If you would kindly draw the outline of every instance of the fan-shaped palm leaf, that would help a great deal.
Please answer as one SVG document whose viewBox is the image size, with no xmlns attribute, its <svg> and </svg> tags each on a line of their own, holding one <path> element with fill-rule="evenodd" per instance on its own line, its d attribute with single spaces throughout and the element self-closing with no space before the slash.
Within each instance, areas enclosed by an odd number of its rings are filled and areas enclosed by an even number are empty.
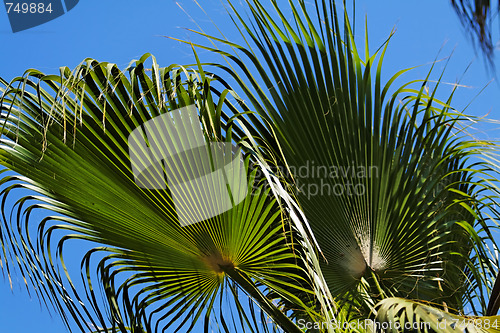
<svg viewBox="0 0 500 333">
<path fill-rule="evenodd" d="M 62 296 L 53 300 L 62 313 L 66 308 L 82 327 L 110 326 L 111 330 L 147 332 L 172 327 L 189 330 L 203 314 L 207 331 L 216 299 L 231 291 L 238 313 L 229 325 L 222 314 L 215 317 L 220 330 L 230 331 L 235 327 L 252 330 L 269 329 L 241 305 L 234 283 L 248 293 L 271 318 L 287 332 L 300 331 L 291 319 L 351 321 L 378 313 L 381 319 L 410 320 L 409 307 L 396 302 L 401 298 L 432 302 L 445 311 L 471 305 L 476 314 L 486 313 L 486 300 L 498 265 L 488 253 L 488 244 L 497 249 L 490 230 L 497 216 L 494 162 L 477 159 L 496 145 L 469 138 L 463 124 L 468 118 L 450 107 L 451 99 L 440 103 L 425 79 L 391 88 L 401 71 L 384 84 L 381 77 L 382 61 L 387 45 L 371 55 L 366 42 L 364 59 L 358 52 L 346 13 L 343 28 L 333 1 L 315 1 L 312 11 L 304 1 L 289 2 L 293 20 L 288 20 L 280 3 L 270 0 L 272 11 L 257 0 L 248 0 L 249 21 L 232 4 L 232 18 L 247 40 L 247 46 L 199 33 L 232 49 L 228 52 L 213 46 L 196 45 L 226 57 L 232 65 L 198 64 L 197 72 L 174 66 L 161 70 L 154 61 L 150 77 L 144 70 L 145 57 L 128 68 L 128 77 L 115 66 L 89 60 L 72 73 L 63 68 L 60 76 L 45 76 L 35 70 L 5 86 L 1 104 L 5 121 L 0 162 L 22 176 L 7 173 L 2 180 L 4 223 L 2 230 L 3 262 L 12 257 L 25 277 L 43 288 L 42 295 Z M 245 147 L 249 195 L 231 210 L 205 221 L 188 220 L 197 210 L 176 211 L 171 189 L 149 190 L 137 186 L 130 163 L 127 139 L 134 129 L 159 116 L 193 104 L 198 108 L 205 140 L 240 144 Z M 72 232 L 58 243 L 59 252 L 67 239 L 79 238 L 107 245 L 88 252 L 83 261 L 88 290 L 85 300 L 56 270 L 49 242 L 58 228 Z M 91 258 L 105 251 L 98 266 L 111 318 L 106 319 L 94 292 L 90 270 Z M 38 237 L 39 249 L 28 234 L 32 211 L 40 206 L 60 214 L 41 221 Z M 37 192 L 39 196 L 25 195 L 17 202 L 13 225 L 8 225 L 7 204 L 17 187 Z M 243 98 L 230 88 L 225 76 L 231 78 Z M 196 203 L 201 198 L 193 194 L 186 203 Z M 231 104 L 228 97 L 235 97 L 237 104 Z M 94 309 L 78 305 L 80 300 Z M 213 75 L 205 72 L 212 65 Z"/>
<path fill-rule="evenodd" d="M 491 209 L 491 203 L 496 201 L 497 188 L 491 182 L 491 164 L 483 161 L 475 163 L 481 154 L 496 145 L 468 137 L 462 123 L 468 118 L 450 107 L 450 100 L 442 103 L 435 98 L 435 90 L 428 92 L 428 81 L 411 82 L 396 89 L 390 86 L 404 71 L 399 72 L 384 85 L 381 80 L 382 61 L 387 45 L 372 56 L 368 51 L 368 42 L 364 60 L 358 53 L 347 15 L 343 31 L 333 2 L 317 1 L 310 11 L 304 1 L 288 2 L 294 19 L 290 22 L 285 18 L 283 5 L 271 0 L 274 14 L 259 1 L 246 1 L 252 17 L 251 24 L 233 6 L 234 20 L 241 25 L 249 45 L 243 46 L 200 33 L 213 41 L 235 49 L 242 57 L 215 47 L 197 45 L 228 58 L 236 68 L 218 64 L 211 64 L 234 78 L 249 104 L 248 108 L 256 111 L 267 126 L 266 130 L 259 129 L 255 136 L 269 137 L 275 133 L 279 148 L 262 151 L 283 173 L 284 182 L 289 184 L 304 212 L 325 258 L 322 271 L 334 297 L 344 297 L 349 302 L 357 298 L 358 310 L 366 316 L 378 301 L 388 296 L 394 296 L 432 301 L 447 307 L 463 309 L 464 302 L 473 305 L 476 298 L 484 314 L 486 310 L 485 292 L 489 290 L 495 275 L 495 266 L 484 244 L 494 240 L 489 230 L 492 226 L 491 213 L 497 219 L 498 213 Z M 416 89 L 411 88 L 412 83 L 421 85 Z M 301 174 L 301 168 L 308 171 L 307 175 Z"/>
<path fill-rule="evenodd" d="M 235 181 L 231 190 L 251 193 L 231 210 L 198 223 L 196 208 L 206 204 L 199 188 L 186 196 L 192 211 L 176 211 L 170 189 L 144 189 L 136 184 L 129 156 L 129 141 L 132 131 L 157 116 L 175 114 L 168 112 L 194 104 L 201 115 L 189 121 L 200 122 L 206 141 L 239 142 L 241 133 L 224 113 L 235 109 L 226 98 L 228 91 L 212 95 L 211 78 L 177 66 L 160 69 L 153 57 L 150 77 L 143 66 L 150 56 L 146 55 L 123 71 L 111 64 L 88 59 L 73 71 L 62 67 L 60 76 L 46 75 L 33 70 L 7 84 L 3 82 L 1 106 L 3 123 L 0 163 L 17 174 L 5 173 L 1 181 L 4 219 L 1 236 L 3 250 L 2 261 L 10 272 L 13 258 L 23 276 L 34 285 L 42 296 L 48 294 L 63 316 L 72 315 L 83 332 L 99 327 L 113 331 L 152 332 L 171 327 L 190 331 L 200 317 L 205 317 L 205 331 L 209 326 L 210 314 L 218 298 L 242 288 L 266 311 L 282 321 L 281 325 L 289 332 L 298 329 L 263 293 L 261 286 L 266 286 L 296 304 L 304 304 L 295 294 L 310 294 L 303 272 L 296 264 L 292 250 L 294 240 L 283 227 L 284 216 L 275 201 L 255 178 L 256 173 L 247 156 L 245 163 L 249 173 L 248 189 L 238 189 Z M 82 260 L 82 276 L 87 286 L 87 296 L 76 290 L 68 272 L 61 275 L 52 256 L 54 243 L 61 254 L 67 240 L 82 239 L 103 245 L 89 251 Z M 242 313 L 227 324 L 221 312 L 219 330 L 232 331 L 231 327 L 246 327 L 254 331 L 266 323 L 259 324 Z M 92 286 L 91 260 L 99 257 L 98 272 L 108 300 L 103 307 Z M 38 207 L 58 214 L 39 221 L 31 214 Z M 11 197 L 19 198 L 15 204 L 16 214 L 10 220 L 7 203 Z M 191 222 L 186 226 L 180 225 L 180 214 L 187 214 Z M 36 238 L 30 235 L 31 223 L 39 223 Z M 57 230 L 67 230 L 67 235 L 57 238 Z M 161 142 L 161 137 L 149 138 L 151 144 Z M 236 296 L 235 300 L 238 310 L 244 309 Z M 237 283 L 238 288 L 231 286 L 226 277 Z M 211 198 L 217 205 L 219 198 Z M 177 135 L 171 132 L 159 135 Z"/>
</svg>

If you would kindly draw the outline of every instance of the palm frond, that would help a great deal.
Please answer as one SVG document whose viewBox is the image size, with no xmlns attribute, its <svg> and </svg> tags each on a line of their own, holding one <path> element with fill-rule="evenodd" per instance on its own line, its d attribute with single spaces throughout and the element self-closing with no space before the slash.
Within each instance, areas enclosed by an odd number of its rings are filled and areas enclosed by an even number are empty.
<svg viewBox="0 0 500 333">
<path fill-rule="evenodd" d="M 463 308 L 464 303 L 472 304 L 478 298 L 483 314 L 486 310 L 484 293 L 489 291 L 496 274 L 495 264 L 484 246 L 484 242 L 494 242 L 490 229 L 495 226 L 491 218 L 498 219 L 498 212 L 490 205 L 495 202 L 499 190 L 490 182 L 499 176 L 489 163 L 476 161 L 484 152 L 497 149 L 495 143 L 481 141 L 467 136 L 463 130 L 464 122 L 471 118 L 451 108 L 451 97 L 443 102 L 436 98 L 437 85 L 429 92 L 427 79 L 392 87 L 393 82 L 407 70 L 400 71 L 384 84 L 381 79 L 382 64 L 387 45 L 383 45 L 376 53 L 370 54 L 366 45 L 364 58 L 358 53 L 347 15 L 339 16 L 333 2 L 319 1 L 308 7 L 305 1 L 289 2 L 286 10 L 292 13 L 291 21 L 286 18 L 284 5 L 269 0 L 270 9 L 257 0 L 245 2 L 251 14 L 251 22 L 244 18 L 239 9 L 232 5 L 232 14 L 248 42 L 245 46 L 201 33 L 221 47 L 196 45 L 226 57 L 234 67 L 213 63 L 214 72 L 230 74 L 244 97 L 266 125 L 266 130 L 254 127 L 255 136 L 268 138 L 274 135 L 278 144 L 262 151 L 268 161 L 272 161 L 302 208 L 325 259 L 321 269 L 333 297 L 352 301 L 352 296 L 357 294 L 358 304 L 367 304 L 366 313 L 383 297 L 394 296 L 438 302 L 445 307 Z M 225 51 L 222 47 L 231 47 L 238 55 Z M 309 174 L 301 175 L 299 170 L 306 170 Z"/>
<path fill-rule="evenodd" d="M 211 77 L 179 66 L 160 68 L 153 57 L 146 55 L 123 71 L 115 65 L 87 59 L 73 71 L 63 67 L 58 77 L 33 70 L 9 83 L 3 82 L 1 104 L 3 125 L 0 156 L 0 164 L 17 174 L 4 173 L 1 180 L 3 224 L 1 228 L 2 262 L 10 275 L 14 266 L 42 297 L 47 298 L 65 318 L 72 317 L 82 331 L 154 332 L 166 329 L 191 330 L 200 318 L 205 320 L 205 332 L 213 322 L 213 305 L 242 288 L 266 311 L 282 319 L 281 326 L 289 332 L 298 329 L 262 292 L 266 287 L 299 305 L 304 303 L 296 295 L 311 294 L 303 269 L 296 265 L 292 236 L 284 229 L 282 220 L 287 218 L 256 175 L 257 170 L 246 156 L 245 163 L 248 173 L 248 188 L 238 189 L 235 181 L 232 191 L 250 193 L 232 209 L 199 223 L 196 206 L 205 199 L 199 196 L 201 189 L 190 194 L 187 211 L 176 211 L 170 189 L 150 189 L 138 185 L 132 169 L 129 140 L 133 131 L 154 118 L 191 105 L 200 113 L 199 119 L 190 119 L 202 128 L 206 142 L 239 143 L 241 133 L 228 115 L 236 109 L 226 97 L 228 92 L 214 90 Z M 84 240 L 98 245 L 86 253 L 82 261 L 82 278 L 86 293 L 76 288 L 63 260 L 63 248 L 75 240 Z M 235 326 L 255 331 L 257 321 L 244 314 L 233 315 L 229 325 L 222 310 L 218 317 L 220 331 L 233 331 Z M 39 208 L 56 214 L 42 219 L 31 213 Z M 100 283 L 92 282 L 92 266 L 98 268 Z M 102 283 L 105 296 L 104 304 L 94 286 Z M 156 137 L 147 137 L 159 144 L 166 132 Z M 194 219 L 192 223 L 181 225 L 181 213 L 184 219 Z M 150 76 L 144 66 L 148 60 L 152 63 Z M 285 284 L 281 279 L 284 274 L 290 279 Z M 238 307 L 243 308 L 237 298 L 232 297 Z M 36 238 L 30 235 L 36 229 Z M 212 198 L 217 205 L 220 199 Z M 229 281 L 238 282 L 232 287 Z M 171 163 L 164 167 L 176 167 Z"/>
<path fill-rule="evenodd" d="M 492 23 L 495 17 L 495 13 L 498 9 L 498 3 L 496 4 L 497 8 L 495 8 L 495 2 L 488 0 L 451 0 L 452 5 L 458 16 L 463 26 L 469 33 L 474 43 L 478 45 L 484 53 L 488 60 L 492 63 L 495 46 L 492 35 Z"/>
</svg>

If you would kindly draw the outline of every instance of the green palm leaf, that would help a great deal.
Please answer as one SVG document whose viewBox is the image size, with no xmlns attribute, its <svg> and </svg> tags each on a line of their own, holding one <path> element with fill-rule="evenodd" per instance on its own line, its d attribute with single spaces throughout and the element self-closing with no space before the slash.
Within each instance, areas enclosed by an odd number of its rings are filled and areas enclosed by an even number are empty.
<svg viewBox="0 0 500 333">
<path fill-rule="evenodd" d="M 0 258 L 9 274 L 15 269 L 67 318 L 72 317 L 82 330 L 149 332 L 161 330 L 190 331 L 202 317 L 205 331 L 273 331 L 300 332 L 299 321 L 354 322 L 359 319 L 439 322 L 441 314 L 455 318 L 469 305 L 476 316 L 487 313 L 486 299 L 492 287 L 498 265 L 489 248 L 497 249 L 491 230 L 499 216 L 496 209 L 498 165 L 495 161 L 497 144 L 469 137 L 466 122 L 473 119 L 451 108 L 451 98 L 441 102 L 427 79 L 392 87 L 404 70 L 382 83 L 382 65 L 387 43 L 372 55 L 365 44 L 365 57 L 359 55 L 345 7 L 340 16 L 333 1 L 317 0 L 311 8 L 305 1 L 287 2 L 293 19 L 288 19 L 283 5 L 271 0 L 269 9 L 258 0 L 247 0 L 248 20 L 231 1 L 232 19 L 245 37 L 245 46 L 198 32 L 222 47 L 195 45 L 223 56 L 230 64 L 202 63 L 197 59 L 196 70 L 179 66 L 159 67 L 153 57 L 150 74 L 144 69 L 148 54 L 122 72 L 114 65 L 89 59 L 72 71 L 63 67 L 59 76 L 48 76 L 33 70 L 9 83 L 1 81 L 3 124 L 0 161 L 7 169 L 1 181 L 3 224 L 0 231 L 3 252 Z M 149 177 L 137 184 L 129 139 L 134 130 L 166 115 L 177 121 L 176 110 L 194 105 L 200 114 L 189 119 L 203 130 L 203 141 L 238 144 L 244 148 L 247 197 L 228 211 L 199 222 L 209 201 L 200 191 L 187 192 L 184 211 L 177 209 L 172 187 L 149 189 L 153 182 Z M 69 240 L 85 240 L 97 245 L 83 256 L 82 267 L 85 294 L 78 291 L 63 261 L 63 246 Z M 188 165 L 171 163 L 147 171 L 157 176 L 188 168 L 203 169 L 203 152 L 192 152 L 193 162 Z M 151 147 L 177 134 L 160 132 L 153 136 L 138 134 Z M 100 300 L 91 271 L 95 262 L 106 300 Z M 234 315 L 223 313 L 224 296 L 230 295 Z M 37 221 L 33 212 L 40 208 L 56 213 Z M 237 181 L 228 181 L 233 199 L 241 192 Z M 139 167 L 149 164 L 145 145 Z M 184 151 L 191 143 L 180 140 L 175 148 Z M 250 305 L 242 304 L 242 292 L 250 296 Z M 30 236 L 33 221 L 38 229 L 35 239 Z M 23 189 L 20 200 L 12 201 L 19 189 Z M 211 156 L 212 166 L 225 164 Z M 266 314 L 275 324 L 266 325 Z M 176 181 L 187 179 L 183 172 Z M 59 229 L 67 233 L 57 238 Z M 254 300 L 262 311 L 254 309 Z"/>
<path fill-rule="evenodd" d="M 289 184 L 305 214 L 326 260 L 322 266 L 322 272 L 333 296 L 354 303 L 365 317 L 379 300 L 391 296 L 433 301 L 447 307 L 462 309 L 465 303 L 472 305 L 477 300 L 482 312 L 486 312 L 485 293 L 491 288 L 496 268 L 484 244 L 494 241 L 490 231 L 493 224 L 490 218 L 499 216 L 490 204 L 496 202 L 497 188 L 490 182 L 498 176 L 489 162 L 475 162 L 483 153 L 496 148 L 495 144 L 468 137 L 463 124 L 469 118 L 450 107 L 451 98 L 445 102 L 437 101 L 435 89 L 428 93 L 428 81 L 410 82 L 398 88 L 391 88 L 391 84 L 405 71 L 399 72 L 384 85 L 381 79 L 382 62 L 387 44 L 372 56 L 365 45 L 366 55 L 363 59 L 357 51 L 347 15 L 342 30 L 334 2 L 316 1 L 311 11 L 304 1 L 290 2 L 288 8 L 293 14 L 291 22 L 285 18 L 283 4 L 270 0 L 271 10 L 258 1 L 246 1 L 252 20 L 250 24 L 233 5 L 233 15 L 248 41 L 247 46 L 240 46 L 225 40 L 203 34 L 211 40 L 235 49 L 241 57 L 218 48 L 201 45 L 196 46 L 216 52 L 231 61 L 235 68 L 214 63 L 214 72 L 229 73 L 237 83 L 243 95 L 267 126 L 265 130 L 255 126 L 254 136 L 267 138 L 276 135 L 279 149 L 272 145 L 262 152 L 269 161 L 275 161 L 285 183 Z M 309 175 L 300 175 L 300 168 L 308 169 Z"/>
<path fill-rule="evenodd" d="M 71 315 L 83 331 L 100 327 L 114 331 L 150 332 L 171 327 L 177 330 L 191 330 L 199 318 L 204 318 L 206 331 L 215 302 L 222 302 L 223 295 L 235 293 L 234 302 L 243 309 L 237 297 L 241 288 L 260 304 L 261 308 L 284 321 L 281 325 L 291 332 L 296 327 L 263 293 L 262 287 L 271 288 L 296 304 L 303 304 L 295 294 L 310 294 L 302 269 L 296 265 L 292 249 L 294 241 L 283 228 L 282 219 L 286 219 L 276 202 L 255 178 L 257 171 L 246 157 L 246 167 L 249 171 L 248 196 L 231 210 L 204 221 L 182 227 L 169 189 L 150 190 L 139 187 L 135 182 L 130 163 L 128 137 L 134 129 L 155 117 L 185 106 L 197 105 L 206 141 L 238 142 L 241 138 L 225 112 L 235 109 L 225 97 L 228 91 L 218 94 L 210 92 L 212 79 L 178 66 L 160 68 L 153 57 L 146 55 L 121 72 L 115 65 L 88 59 L 73 71 L 62 67 L 60 76 L 44 75 L 37 71 L 28 71 L 24 77 L 17 78 L 2 88 L 3 139 L 0 154 L 1 164 L 22 176 L 5 173 L 2 179 L 4 223 L 1 236 L 3 251 L 2 261 L 9 271 L 15 261 L 23 276 L 35 286 L 42 286 L 40 294 L 47 295 L 64 316 Z M 103 245 L 90 250 L 82 261 L 82 275 L 87 287 L 87 296 L 77 291 L 68 272 L 60 274 L 50 245 L 56 243 L 58 253 L 62 253 L 64 244 L 73 239 L 81 239 Z M 219 330 L 227 331 L 234 325 L 255 331 L 261 325 L 243 313 L 229 325 L 221 313 Z M 97 267 L 107 300 L 103 307 L 92 285 L 91 262 L 100 258 Z M 7 200 L 21 194 L 21 199 L 16 203 L 17 217 L 9 220 Z M 38 207 L 58 214 L 39 221 L 29 214 Z M 29 234 L 31 222 L 39 225 L 38 234 L 33 239 Z M 145 64 L 149 57 L 152 61 L 151 76 L 146 73 Z M 195 192 L 188 199 L 193 202 L 203 200 Z M 56 231 L 62 229 L 69 233 L 58 240 Z M 196 217 L 196 204 L 193 209 L 188 218 Z M 226 276 L 238 284 L 232 287 Z"/>
</svg>

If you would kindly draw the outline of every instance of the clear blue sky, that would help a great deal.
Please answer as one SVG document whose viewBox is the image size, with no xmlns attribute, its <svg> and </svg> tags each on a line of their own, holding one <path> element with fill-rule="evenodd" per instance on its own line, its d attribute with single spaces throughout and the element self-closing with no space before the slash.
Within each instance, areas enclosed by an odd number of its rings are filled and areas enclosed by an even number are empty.
<svg viewBox="0 0 500 333">
<path fill-rule="evenodd" d="M 181 10 L 173 0 L 138 1 L 124 0 L 80 0 L 79 4 L 68 13 L 43 25 L 15 34 L 11 32 L 5 9 L 0 7 L 0 75 L 8 80 L 23 73 L 27 68 L 35 68 L 47 73 L 57 73 L 60 66 L 74 67 L 87 57 L 116 63 L 123 68 L 133 59 L 138 59 L 142 54 L 149 52 L 156 56 L 160 66 L 167 66 L 172 63 L 187 64 L 194 61 L 189 47 L 163 37 L 168 36 L 187 38 L 191 36 L 183 27 L 195 27 L 194 21 L 208 31 L 215 32 L 210 21 L 191 0 L 179 0 L 185 11 Z M 495 75 L 485 70 L 484 62 L 475 53 L 448 1 L 422 0 L 405 1 L 397 0 L 357 1 L 358 32 L 362 34 L 364 15 L 368 15 L 370 43 L 373 49 L 383 43 L 394 26 L 398 29 L 392 40 L 384 64 L 384 72 L 386 77 L 403 68 L 430 63 L 434 60 L 442 46 L 441 58 L 454 53 L 444 77 L 445 82 L 453 83 L 461 77 L 469 63 L 473 62 L 461 83 L 468 87 L 460 88 L 454 104 L 459 109 L 469 103 L 475 96 Z M 0 278 L 0 315 L 1 331 L 21 333 L 44 332 L 58 333 L 67 331 L 57 317 L 51 318 L 48 311 L 41 307 L 37 299 L 30 299 L 19 280 L 14 280 L 14 291 L 10 290 L 8 280 Z M 490 112 L 490 118 L 500 119 L 500 86 L 495 81 L 475 100 L 468 110 L 473 115 L 484 115 Z M 219 0 L 205 0 L 204 4 L 211 17 L 230 39 L 238 36 Z M 429 67 L 413 70 L 404 77 L 405 81 L 424 78 Z M 489 130 L 486 134 L 492 138 L 500 137 L 493 126 L 488 126 Z M 451 87 L 444 86 L 442 91 L 445 98 Z M 437 65 L 436 76 L 444 66 L 444 62 Z M 208 56 L 205 51 L 202 56 Z"/>
</svg>

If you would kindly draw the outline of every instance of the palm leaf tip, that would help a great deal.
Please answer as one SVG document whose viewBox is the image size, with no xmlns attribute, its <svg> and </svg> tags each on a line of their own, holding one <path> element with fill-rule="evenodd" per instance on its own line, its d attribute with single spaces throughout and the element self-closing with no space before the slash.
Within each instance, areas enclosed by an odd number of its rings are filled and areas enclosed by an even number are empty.
<svg viewBox="0 0 500 333">
<path fill-rule="evenodd" d="M 480 0 L 476 1 L 466 0 L 452 0 L 451 3 L 459 18 L 462 25 L 470 34 L 473 41 L 477 43 L 492 65 L 495 46 L 492 35 L 492 24 L 495 16 L 493 12 L 498 10 L 495 6 L 494 1 L 488 0 Z"/>
</svg>

